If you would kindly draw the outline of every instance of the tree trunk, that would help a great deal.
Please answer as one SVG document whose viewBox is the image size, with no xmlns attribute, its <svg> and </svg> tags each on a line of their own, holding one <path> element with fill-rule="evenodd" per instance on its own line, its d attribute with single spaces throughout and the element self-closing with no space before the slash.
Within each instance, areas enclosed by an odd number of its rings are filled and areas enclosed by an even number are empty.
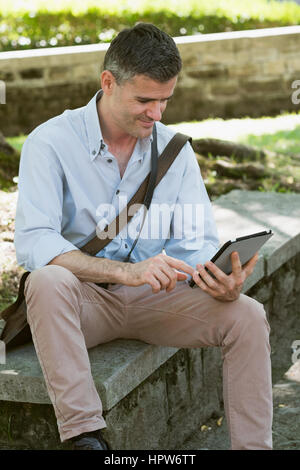
<svg viewBox="0 0 300 470">
<path fill-rule="evenodd" d="M 5 139 L 3 135 L 0 130 L 0 190 L 7 190 L 16 184 L 13 179 L 18 175 L 19 163 L 19 158 L 20 160 L 19 154 Z"/>
<path fill-rule="evenodd" d="M 8 144 L 0 130 L 0 153 L 2 153 L 8 155 L 12 155 L 16 154 L 16 152 L 14 148 L 9 144 Z"/>
<path fill-rule="evenodd" d="M 230 141 L 226 141 L 217 139 L 208 138 L 206 139 L 193 139 L 193 145 L 194 151 L 200 154 L 208 156 L 210 154 L 215 157 L 222 156 L 235 157 L 239 161 L 250 160 L 261 161 L 265 161 L 266 153 L 263 151 L 246 145 L 235 143 Z"/>
</svg>

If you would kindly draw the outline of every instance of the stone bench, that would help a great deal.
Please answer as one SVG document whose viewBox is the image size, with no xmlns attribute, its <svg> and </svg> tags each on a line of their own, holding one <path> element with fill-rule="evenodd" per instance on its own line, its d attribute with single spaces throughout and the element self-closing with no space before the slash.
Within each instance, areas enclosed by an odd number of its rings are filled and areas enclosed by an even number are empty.
<svg viewBox="0 0 300 470">
<path fill-rule="evenodd" d="M 139 341 L 119 339 L 89 350 L 93 377 L 103 404 L 104 414 L 108 427 L 103 432 L 113 449 L 175 449 L 210 417 L 224 415 L 222 405 L 222 367 L 220 350 L 216 348 L 182 349 L 152 346 Z M 274 357 L 275 373 L 281 374 L 290 357 L 290 346 L 293 339 L 300 339 L 300 317 L 299 313 L 300 285 L 300 195 L 241 191 L 236 190 L 217 199 L 213 204 L 221 242 L 268 228 L 272 229 L 275 234 L 262 249 L 254 272 L 244 285 L 244 292 L 254 297 L 265 304 L 271 325 L 271 343 L 276 344 Z M 6 364 L 0 365 L 0 447 L 51 449 L 68 448 L 67 444 L 60 444 L 53 408 L 48 396 L 42 373 L 33 345 L 28 344 L 6 353 Z M 288 327 L 290 333 L 282 338 L 282 323 Z M 282 345 L 284 352 L 279 352 L 278 345 Z"/>
</svg>

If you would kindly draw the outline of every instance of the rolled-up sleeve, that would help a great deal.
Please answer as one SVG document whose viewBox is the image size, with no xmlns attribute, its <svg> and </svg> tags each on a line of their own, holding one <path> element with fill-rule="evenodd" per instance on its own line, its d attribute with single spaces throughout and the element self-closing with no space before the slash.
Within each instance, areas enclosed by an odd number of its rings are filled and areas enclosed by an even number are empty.
<svg viewBox="0 0 300 470">
<path fill-rule="evenodd" d="M 171 223 L 170 232 L 170 236 L 166 243 L 164 248 L 167 255 L 183 260 L 195 269 L 197 263 L 203 263 L 208 260 L 215 254 L 219 247 L 219 240 L 211 204 L 204 184 L 196 157 L 189 143 L 184 148 L 186 163 L 181 185 Z M 187 280 L 191 279 L 190 275 Z"/>
<path fill-rule="evenodd" d="M 17 263 L 30 272 L 47 264 L 56 256 L 78 248 L 61 235 L 62 210 L 63 202 L 63 171 L 60 163 L 51 145 L 43 140 L 38 133 L 29 136 L 23 145 L 20 162 L 18 189 L 19 189 L 15 223 L 15 235 L 14 242 L 16 250 Z"/>
</svg>

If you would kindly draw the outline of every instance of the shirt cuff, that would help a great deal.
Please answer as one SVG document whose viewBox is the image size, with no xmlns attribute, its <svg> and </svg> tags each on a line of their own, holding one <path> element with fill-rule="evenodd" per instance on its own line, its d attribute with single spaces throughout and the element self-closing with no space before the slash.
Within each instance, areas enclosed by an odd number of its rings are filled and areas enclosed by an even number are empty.
<svg viewBox="0 0 300 470">
<path fill-rule="evenodd" d="M 59 255 L 66 253 L 70 251 L 79 250 L 75 245 L 68 241 L 58 234 L 57 235 L 53 234 L 45 234 L 40 237 L 35 244 L 25 262 L 19 263 L 27 270 L 31 272 L 42 267 L 46 265 L 54 258 Z"/>
</svg>

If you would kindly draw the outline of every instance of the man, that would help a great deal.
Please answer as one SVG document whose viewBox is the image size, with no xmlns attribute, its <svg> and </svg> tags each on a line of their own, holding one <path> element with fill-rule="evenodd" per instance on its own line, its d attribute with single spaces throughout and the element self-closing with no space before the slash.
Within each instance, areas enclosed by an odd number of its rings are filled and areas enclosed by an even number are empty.
<svg viewBox="0 0 300 470">
<path fill-rule="evenodd" d="M 102 406 L 92 378 L 87 349 L 116 338 L 134 338 L 153 344 L 187 348 L 218 346 L 222 348 L 224 363 L 224 401 L 232 449 L 271 449 L 272 399 L 269 335 L 269 328 L 263 306 L 254 300 L 240 293 L 245 280 L 251 273 L 257 260 L 257 254 L 242 268 L 237 253 L 232 256 L 233 273 L 227 276 L 208 261 L 218 249 L 218 238 L 210 204 L 195 156 L 189 143 L 185 145 L 154 192 L 153 203 L 166 203 L 183 208 L 191 204 L 202 208 L 201 219 L 184 220 L 182 237 L 176 237 L 175 217 L 170 218 L 168 235 L 164 232 L 160 237 L 140 238 L 132 253 L 131 262 L 123 262 L 135 239 L 123 231 L 93 258 L 80 251 L 101 220 L 113 221 L 113 209 L 118 210 L 121 198 L 129 200 L 150 171 L 152 131 L 156 124 L 158 153 L 162 151 L 175 133 L 159 122 L 168 100 L 172 97 L 181 65 L 180 55 L 172 38 L 151 24 L 139 24 L 133 28 L 122 31 L 112 42 L 106 54 L 101 79 L 102 88 L 86 106 L 62 114 L 37 127 L 28 137 L 23 147 L 20 168 L 15 241 L 18 263 L 30 271 L 25 287 L 28 316 L 34 343 L 57 419 L 61 442 L 72 440 L 75 449 L 107 449 L 100 430 L 107 427 L 102 415 Z M 187 281 L 193 278 L 199 288 L 191 289 Z M 216 277 L 210 276 L 204 268 L 204 263 Z"/>
</svg>

